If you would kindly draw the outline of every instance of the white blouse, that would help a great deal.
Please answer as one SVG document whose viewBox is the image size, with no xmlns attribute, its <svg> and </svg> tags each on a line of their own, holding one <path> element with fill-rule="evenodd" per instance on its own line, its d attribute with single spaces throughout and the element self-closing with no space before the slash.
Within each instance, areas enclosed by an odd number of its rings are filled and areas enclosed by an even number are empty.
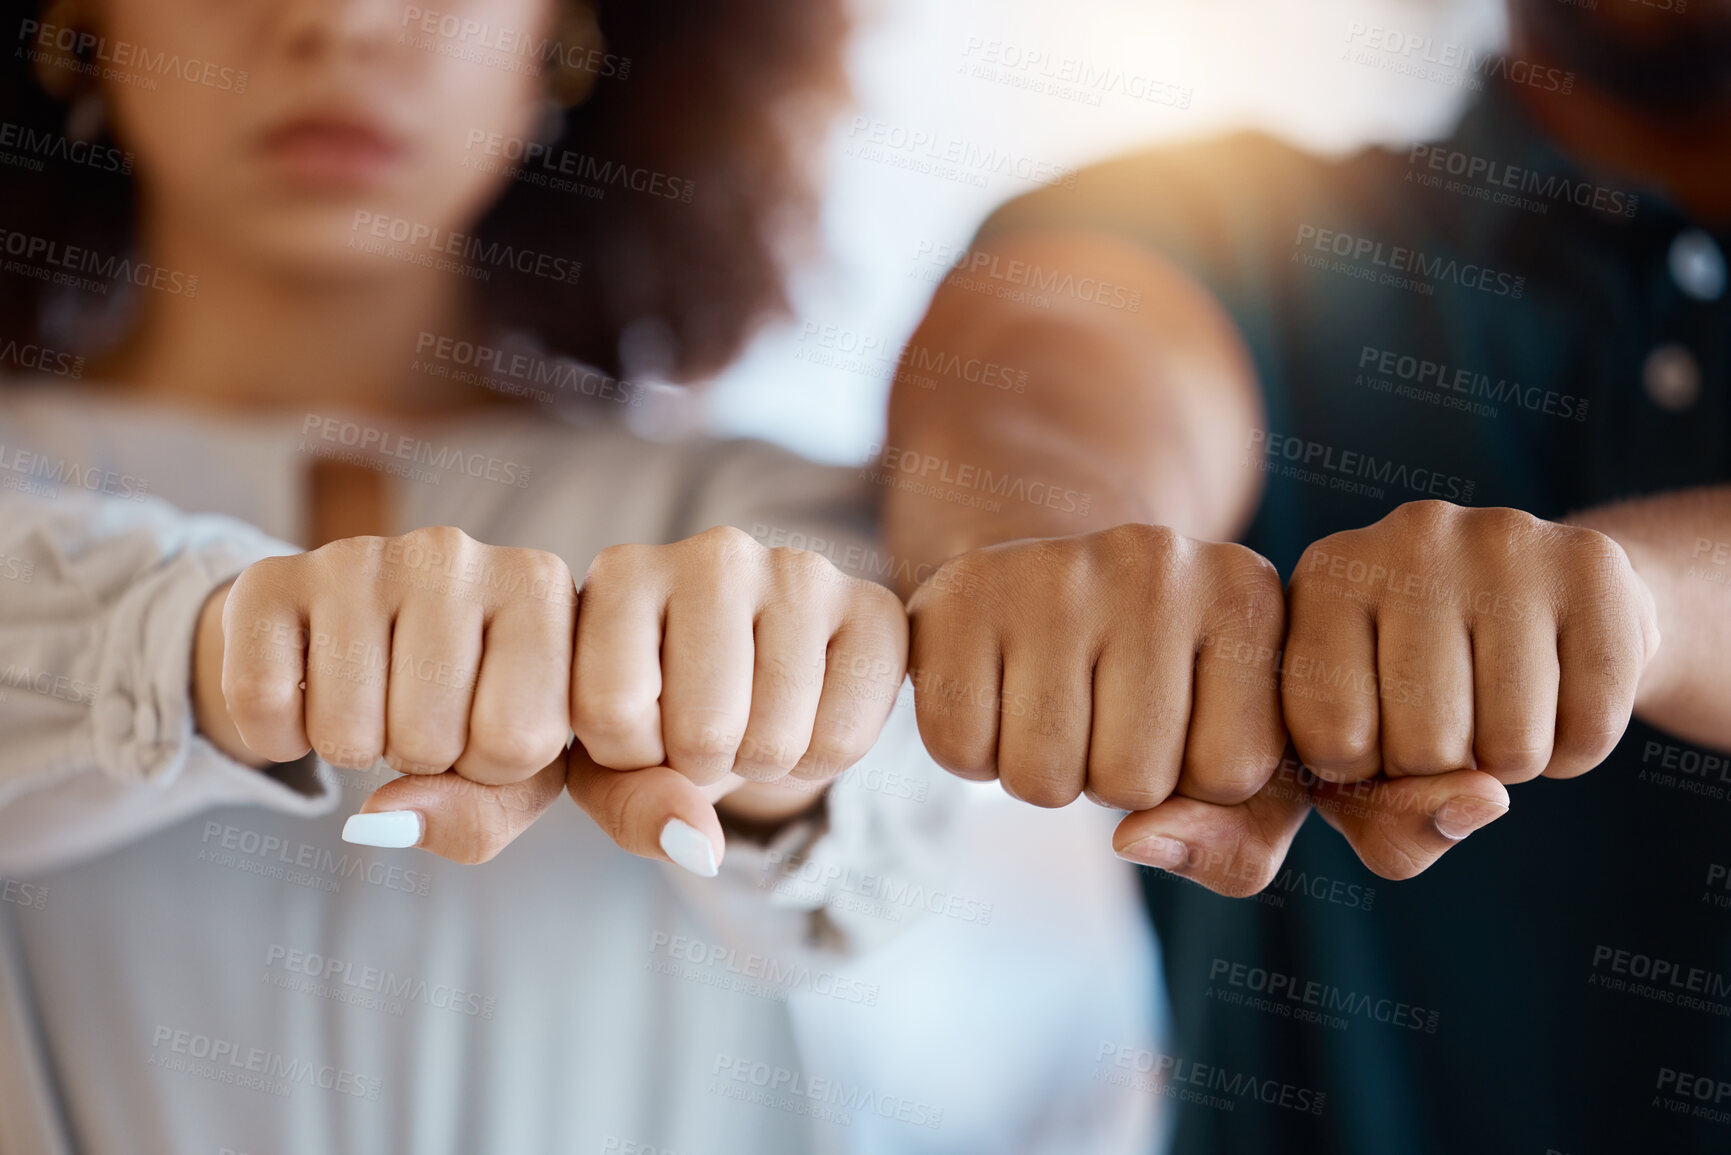
<svg viewBox="0 0 1731 1155">
<path fill-rule="evenodd" d="M 0 388 L 0 1155 L 272 1155 L 314 1153 L 711 1155 L 813 1152 L 1140 1152 L 1154 1149 L 1159 1091 L 1122 1079 L 1124 1054 L 1154 1049 L 1160 976 L 1131 871 L 1110 854 L 1111 815 L 1088 805 L 1043 812 L 941 773 L 920 747 L 907 688 L 875 750 L 832 788 L 826 825 L 790 828 L 769 848 L 731 841 L 720 878 L 704 879 L 620 851 L 565 799 L 490 865 L 462 868 L 418 851 L 381 851 L 343 844 L 340 824 L 390 772 L 338 771 L 313 759 L 272 776 L 230 762 L 192 729 L 188 692 L 190 643 L 199 606 L 216 584 L 302 535 L 304 468 L 317 455 L 364 462 L 386 474 L 401 531 L 449 523 L 488 543 L 550 549 L 579 573 L 609 543 L 674 541 L 716 524 L 735 524 L 770 544 L 806 544 L 866 577 L 884 568 L 871 543 L 871 488 L 852 471 L 814 465 L 759 443 L 646 443 L 606 413 L 579 428 L 519 410 L 409 427 L 342 413 L 236 418 L 169 410 L 58 383 Z"/>
</svg>

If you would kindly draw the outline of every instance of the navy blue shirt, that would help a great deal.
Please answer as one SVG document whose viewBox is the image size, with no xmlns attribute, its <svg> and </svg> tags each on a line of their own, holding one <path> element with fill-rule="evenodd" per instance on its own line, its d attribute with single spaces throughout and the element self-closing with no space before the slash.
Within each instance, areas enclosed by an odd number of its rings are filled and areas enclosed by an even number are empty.
<svg viewBox="0 0 1731 1155">
<path fill-rule="evenodd" d="M 1731 233 L 1691 220 L 1658 193 L 1576 165 L 1549 146 L 1506 89 L 1493 85 L 1445 142 L 1327 161 L 1256 134 L 1136 155 L 1087 169 L 1069 189 L 1046 190 L 1001 209 L 985 231 L 1054 223 L 1116 231 L 1156 248 L 1210 288 L 1235 320 L 1255 360 L 1268 415 L 1244 452 L 1268 483 L 1246 541 L 1288 574 L 1308 543 L 1429 496 L 1479 506 L 1514 506 L 1546 519 L 1627 497 L 1731 480 L 1731 303 L 1723 279 Z M 1176 1027 L 1168 1065 L 1179 1152 L 1339 1152 L 1353 1154 L 1731 1152 L 1731 760 L 1635 721 L 1609 760 L 1584 778 L 1513 786 L 1511 815 L 1468 838 L 1420 878 L 1395 884 L 1372 876 L 1319 816 L 1309 818 L 1274 886 L 1254 900 L 1226 900 L 1160 871 L 1144 871 L 1145 893 L 1159 931 Z M 1702 581 L 1731 582 L 1725 550 L 1704 549 L 1696 571 Z"/>
</svg>

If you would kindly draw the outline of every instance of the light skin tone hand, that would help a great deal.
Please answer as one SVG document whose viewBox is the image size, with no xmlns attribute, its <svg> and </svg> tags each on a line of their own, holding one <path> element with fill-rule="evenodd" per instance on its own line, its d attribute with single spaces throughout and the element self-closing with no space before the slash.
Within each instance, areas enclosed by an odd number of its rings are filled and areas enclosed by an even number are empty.
<svg viewBox="0 0 1731 1155">
<path fill-rule="evenodd" d="M 669 546 L 618 546 L 599 554 L 579 592 L 562 560 L 542 551 L 487 546 L 443 527 L 392 538 L 348 538 L 307 554 L 258 562 L 207 603 L 195 642 L 194 695 L 201 728 L 224 753 L 253 765 L 292 761 L 313 750 L 333 765 L 363 769 L 383 760 L 403 775 L 369 797 L 355 833 L 471 864 L 491 860 L 550 807 L 563 787 L 622 848 L 712 875 L 726 849 L 714 802 L 729 795 L 747 820 L 772 821 L 810 807 L 822 784 L 868 751 L 892 708 L 906 660 L 906 617 L 893 593 L 842 574 L 817 554 L 764 548 L 740 531 L 720 528 Z"/>
</svg>

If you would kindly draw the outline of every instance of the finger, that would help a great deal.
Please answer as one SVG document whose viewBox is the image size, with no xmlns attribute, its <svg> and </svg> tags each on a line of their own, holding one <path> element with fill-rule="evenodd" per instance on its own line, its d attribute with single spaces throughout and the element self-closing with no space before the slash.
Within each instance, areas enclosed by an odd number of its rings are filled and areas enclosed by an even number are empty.
<svg viewBox="0 0 1731 1155">
<path fill-rule="evenodd" d="M 1425 607 L 1436 612 L 1417 613 L 1385 607 L 1378 614 L 1376 630 L 1377 660 L 1376 692 L 1380 705 L 1380 738 L 1383 772 L 1387 777 L 1434 775 L 1473 767 L 1474 663 L 1471 636 L 1458 612 L 1442 612 L 1442 607 Z"/>
<path fill-rule="evenodd" d="M 1154 809 L 1128 814 L 1114 834 L 1115 852 L 1128 860 L 1168 870 L 1226 896 L 1243 897 L 1264 889 L 1274 878 L 1310 808 L 1308 787 L 1296 758 L 1286 758 L 1268 781 L 1249 799 L 1233 805 L 1214 804 L 1175 794 Z"/>
<path fill-rule="evenodd" d="M 1460 770 L 1438 775 L 1385 778 L 1350 784 L 1317 783 L 1312 802 L 1328 823 L 1345 836 L 1366 867 L 1381 877 L 1398 880 L 1416 876 L 1469 834 L 1507 813 L 1509 800 L 1506 788 L 1489 774 L 1475 770 Z"/>
<path fill-rule="evenodd" d="M 1288 635 L 1281 675 L 1283 717 L 1292 742 L 1302 762 L 1324 778 L 1349 782 L 1376 774 L 1381 764 L 1375 623 L 1368 608 L 1343 586 L 1299 576 L 1308 568 L 1303 560 L 1289 588 Z"/>
<path fill-rule="evenodd" d="M 567 777 L 564 753 L 526 781 L 496 786 L 473 782 L 452 770 L 436 775 L 405 776 L 383 785 L 345 825 L 343 839 L 357 844 L 394 847 L 416 846 L 454 862 L 473 865 L 491 860 L 533 824 L 556 800 Z"/>
<path fill-rule="evenodd" d="M 685 589 L 669 599 L 662 655 L 662 740 L 667 752 L 666 763 L 700 785 L 716 782 L 732 770 L 750 713 L 754 672 L 754 606 L 728 582 L 718 579 L 706 589 Z"/>
<path fill-rule="evenodd" d="M 1183 753 L 1183 768 L 1175 790 L 1188 797 L 1225 806 L 1246 801 L 1264 786 L 1279 767 L 1287 743 L 1276 666 L 1285 629 L 1284 600 L 1279 581 L 1271 566 L 1259 562 L 1259 571 L 1232 584 L 1230 603 L 1215 608 L 1228 610 L 1205 638 L 1196 658 L 1188 732 Z"/>
<path fill-rule="evenodd" d="M 323 760 L 335 766 L 362 768 L 373 766 L 385 753 L 387 672 L 392 643 L 389 607 L 370 598 L 346 596 L 340 591 L 317 600 L 311 608 L 309 641 L 305 671 L 305 729 L 311 745 Z"/>
<path fill-rule="evenodd" d="M 1560 624 L 1558 643 L 1559 683 L 1556 728 L 1552 758 L 1543 775 L 1565 779 L 1592 770 L 1608 756 L 1627 728 L 1633 708 L 1638 680 L 1649 653 L 1640 617 L 1611 597 L 1595 604 L 1573 607 Z"/>
<path fill-rule="evenodd" d="M 291 762 L 304 756 L 312 748 L 304 726 L 304 682 L 307 638 L 305 605 L 297 596 L 295 575 L 303 561 L 299 558 L 269 558 L 253 564 L 235 580 L 222 611 L 224 646 L 221 685 L 227 710 L 243 742 L 261 757 L 273 762 Z"/>
<path fill-rule="evenodd" d="M 567 787 L 573 799 L 620 848 L 639 856 L 672 862 L 704 878 L 716 875 L 725 851 L 725 841 L 717 813 L 705 791 L 683 774 L 669 767 L 655 767 L 621 772 L 600 766 L 586 756 L 581 746 L 572 747 Z"/>
<path fill-rule="evenodd" d="M 909 639 L 906 615 L 898 598 L 884 589 L 878 612 L 850 612 L 830 642 L 826 656 L 823 683 L 809 747 L 792 772 L 795 778 L 817 782 L 835 777 L 862 759 L 875 744 L 895 704 L 907 667 Z"/>
<path fill-rule="evenodd" d="M 455 766 L 468 740 L 470 711 L 475 687 L 475 673 L 482 654 L 483 607 L 468 599 L 434 596 L 408 598 L 398 609 L 393 635 L 391 668 L 386 725 L 386 762 L 401 774 L 439 775 Z"/>
<path fill-rule="evenodd" d="M 571 726 L 592 757 L 603 766 L 623 770 L 663 764 L 661 658 L 666 590 L 631 561 L 642 547 L 613 547 L 597 557 L 578 596 L 575 663 L 571 681 Z"/>
<path fill-rule="evenodd" d="M 754 650 L 748 718 L 733 770 L 748 781 L 769 782 L 785 777 L 804 756 L 811 745 L 816 715 L 823 690 L 828 644 L 835 621 L 809 603 L 779 602 L 761 612 L 754 628 Z"/>
<path fill-rule="evenodd" d="M 564 750 L 571 734 L 569 708 L 574 636 L 574 602 L 567 596 L 572 584 L 567 572 L 562 581 L 544 584 L 553 593 L 547 598 L 529 596 L 514 598 L 499 607 L 485 628 L 480 667 L 470 711 L 468 739 L 454 768 L 465 777 L 478 782 L 497 785 L 529 778 Z"/>
<path fill-rule="evenodd" d="M 1002 663 L 998 637 L 976 619 L 971 629 L 950 621 L 941 606 L 928 609 L 921 593 L 910 602 L 910 666 L 913 679 L 918 730 L 928 752 L 942 768 L 966 780 L 987 781 L 997 777 L 997 743 L 1002 680 Z"/>
<path fill-rule="evenodd" d="M 1551 761 L 1557 718 L 1560 670 L 1558 661 L 1556 627 L 1550 617 L 1530 608 L 1517 618 L 1479 617 L 1473 624 L 1474 698 L 1475 715 L 1473 749 L 1477 768 L 1506 784 L 1527 781 L 1539 775 Z"/>
<path fill-rule="evenodd" d="M 1076 799 L 1087 784 L 1093 707 L 1092 684 L 1097 653 L 1092 639 L 1077 629 L 1061 629 L 1037 647 L 1007 640 L 1003 660 L 1003 701 L 999 716 L 997 751 L 998 776 L 1006 794 L 1041 807 L 1063 807 Z"/>
<path fill-rule="evenodd" d="M 1109 637 L 1092 670 L 1091 689 L 1092 707 L 1087 770 L 1088 795 L 1103 806 L 1142 811 L 1160 805 L 1171 793 L 1180 779 L 1191 703 L 1193 654 L 1187 638 L 1162 632 L 1154 636 L 1129 631 Z"/>
</svg>

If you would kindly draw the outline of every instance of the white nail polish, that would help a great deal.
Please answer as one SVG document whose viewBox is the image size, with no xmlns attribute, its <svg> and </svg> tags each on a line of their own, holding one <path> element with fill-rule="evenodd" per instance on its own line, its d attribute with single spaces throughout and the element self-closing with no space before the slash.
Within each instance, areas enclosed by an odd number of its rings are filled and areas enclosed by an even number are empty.
<svg viewBox="0 0 1731 1155">
<path fill-rule="evenodd" d="M 419 812 L 410 810 L 354 814 L 347 819 L 342 834 L 343 840 L 354 844 L 385 848 L 405 848 L 417 846 L 425 835 L 425 820 Z"/>
<path fill-rule="evenodd" d="M 659 837 L 659 845 L 672 861 L 693 874 L 703 877 L 715 877 L 718 873 L 718 866 L 712 844 L 703 833 L 679 819 L 673 818 L 666 823 Z"/>
</svg>

